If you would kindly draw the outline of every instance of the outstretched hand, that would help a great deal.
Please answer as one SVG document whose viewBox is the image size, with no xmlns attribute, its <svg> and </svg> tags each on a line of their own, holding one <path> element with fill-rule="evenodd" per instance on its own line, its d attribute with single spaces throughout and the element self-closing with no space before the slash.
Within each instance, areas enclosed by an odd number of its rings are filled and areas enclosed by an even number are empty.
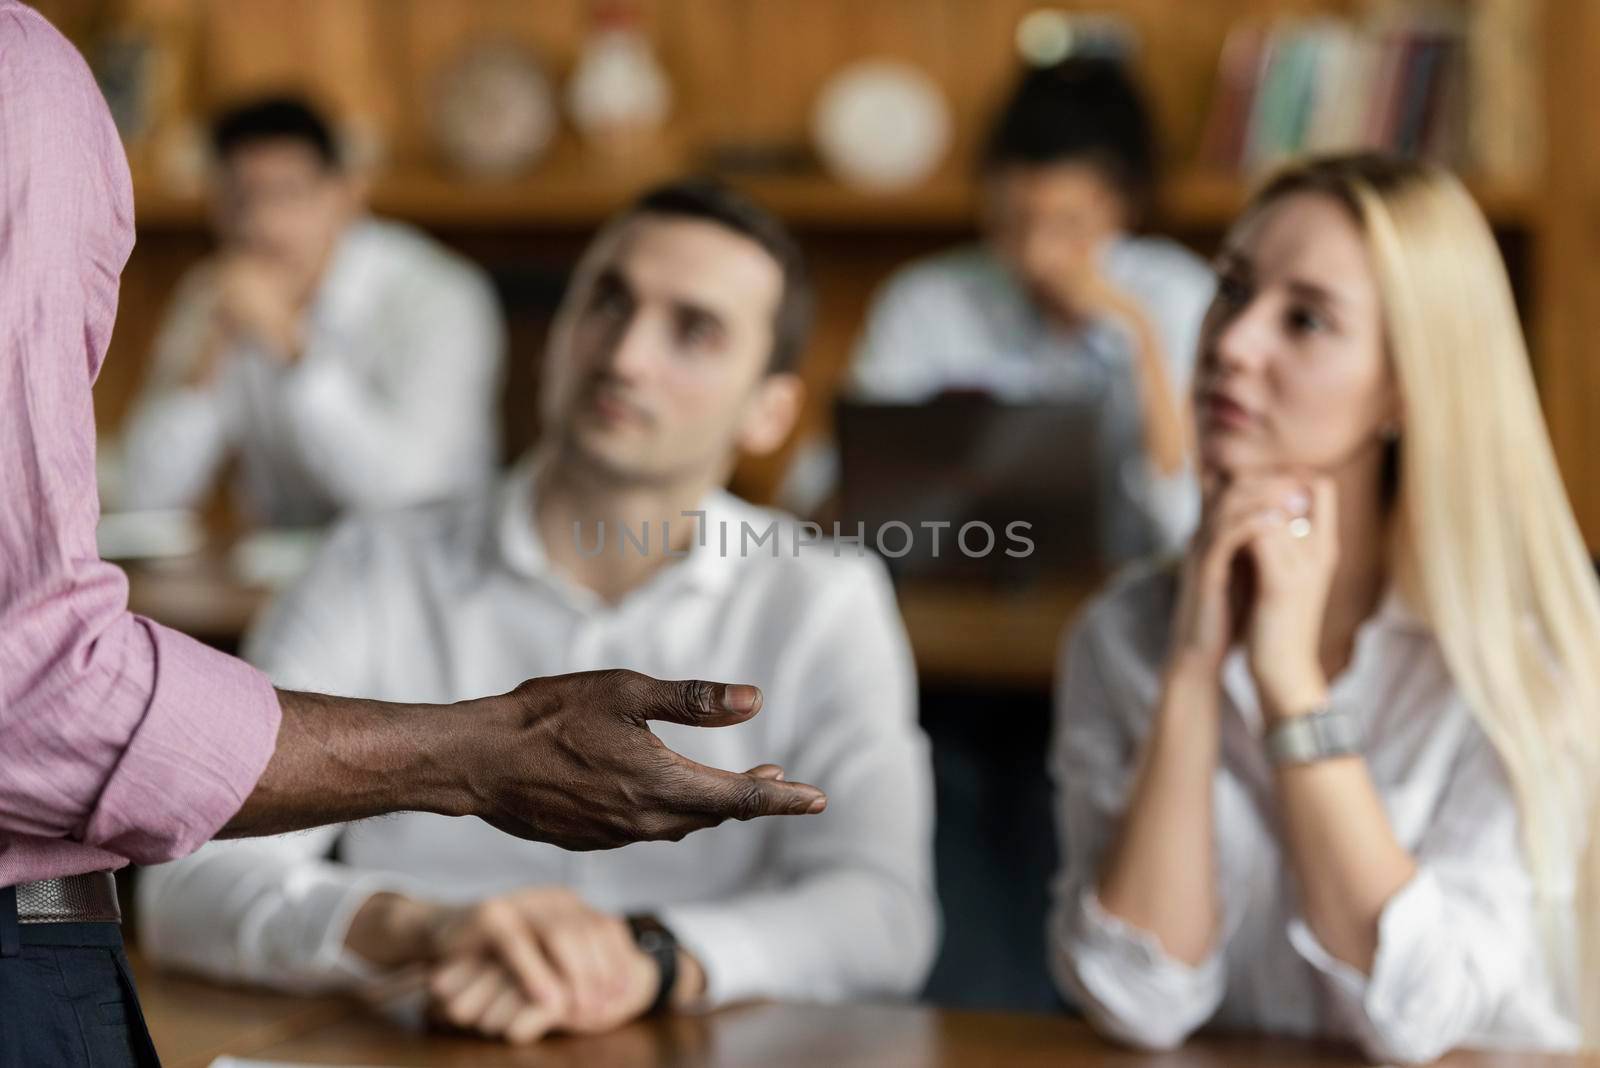
<svg viewBox="0 0 1600 1068">
<path fill-rule="evenodd" d="M 763 816 L 816 814 L 826 807 L 826 796 L 814 786 L 784 781 L 781 770 L 769 765 L 739 773 L 704 766 L 671 750 L 648 728 L 649 719 L 702 727 L 719 727 L 740 724 L 760 712 L 762 694 L 755 687 L 698 681 L 664 681 L 631 671 L 611 670 L 530 680 L 507 695 L 482 701 L 485 713 L 502 721 L 502 729 L 488 732 L 505 742 L 469 776 L 470 811 L 508 833 L 577 850 L 614 847 L 641 840 L 677 840 L 692 832 L 730 819 L 747 820 Z"/>
</svg>

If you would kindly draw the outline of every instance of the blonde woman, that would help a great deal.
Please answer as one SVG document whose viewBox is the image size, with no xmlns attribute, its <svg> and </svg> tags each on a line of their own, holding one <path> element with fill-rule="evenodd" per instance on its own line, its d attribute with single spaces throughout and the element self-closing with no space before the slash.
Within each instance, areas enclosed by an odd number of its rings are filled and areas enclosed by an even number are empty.
<svg viewBox="0 0 1600 1068">
<path fill-rule="evenodd" d="M 1360 155 L 1312 161 L 1282 174 L 1260 193 L 1224 242 L 1217 297 L 1202 329 L 1194 398 L 1206 506 L 1182 565 L 1125 577 L 1092 605 L 1066 644 L 1059 687 L 1055 760 L 1064 858 L 1049 935 L 1056 980 L 1105 1034 L 1140 1046 L 1173 1047 L 1200 1026 L 1346 1037 L 1375 1059 L 1422 1062 L 1457 1046 L 1578 1047 L 1590 995 L 1580 990 L 1582 915 L 1592 915 L 1583 879 L 1600 669 L 1600 599 L 1547 442 L 1504 269 L 1484 217 L 1453 177 L 1422 165 Z"/>
</svg>

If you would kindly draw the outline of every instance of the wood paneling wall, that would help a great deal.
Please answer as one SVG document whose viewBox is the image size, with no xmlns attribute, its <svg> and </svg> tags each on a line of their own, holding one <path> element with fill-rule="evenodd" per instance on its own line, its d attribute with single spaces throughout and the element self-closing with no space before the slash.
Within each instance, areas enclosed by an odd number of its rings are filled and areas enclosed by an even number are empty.
<svg viewBox="0 0 1600 1068">
<path fill-rule="evenodd" d="M 1014 77 L 1014 31 L 1020 16 L 1039 7 L 1120 15 L 1132 25 L 1141 44 L 1137 65 L 1154 102 L 1170 163 L 1181 165 L 1191 155 L 1207 112 L 1220 44 L 1240 19 L 1323 13 L 1358 15 L 1405 4 L 1403 0 L 641 0 L 636 5 L 674 84 L 675 104 L 667 140 L 690 162 L 711 145 L 804 145 L 812 102 L 830 73 L 858 57 L 891 56 L 915 62 L 944 87 L 957 123 L 957 146 L 948 168 L 964 168 L 986 117 Z M 71 33 L 87 34 L 108 19 L 133 17 L 160 31 L 179 54 L 170 94 L 175 110 L 197 121 L 225 102 L 262 90 L 292 87 L 312 92 L 340 116 L 379 133 L 394 171 L 424 171 L 432 165 L 426 118 L 439 73 L 475 41 L 508 40 L 530 47 L 560 84 L 570 71 L 589 23 L 589 0 L 38 0 L 40 7 Z M 1590 352 L 1600 331 L 1600 228 L 1594 191 L 1600 187 L 1600 130 L 1589 107 L 1600 68 L 1600 7 L 1545 1 L 1541 42 L 1546 52 L 1539 105 L 1551 145 L 1564 145 L 1510 224 L 1531 268 L 1513 263 L 1519 292 L 1529 294 L 1536 367 L 1565 477 L 1591 545 L 1600 545 L 1600 423 L 1588 410 L 1600 397 L 1600 364 Z M 818 395 L 829 396 L 873 286 L 904 258 L 961 237 L 963 229 L 945 224 L 831 228 L 805 235 L 820 279 L 821 315 L 810 369 Z M 204 233 L 193 223 L 146 229 L 125 279 L 121 320 L 97 399 L 102 428 L 115 427 L 138 380 L 157 318 L 174 278 L 206 247 Z M 589 220 L 566 226 L 510 224 L 500 244 L 571 249 Z M 770 487 L 780 464 L 770 461 L 744 470 L 740 484 L 757 494 Z M 813 426 L 825 417 L 820 404 L 807 415 Z"/>
</svg>

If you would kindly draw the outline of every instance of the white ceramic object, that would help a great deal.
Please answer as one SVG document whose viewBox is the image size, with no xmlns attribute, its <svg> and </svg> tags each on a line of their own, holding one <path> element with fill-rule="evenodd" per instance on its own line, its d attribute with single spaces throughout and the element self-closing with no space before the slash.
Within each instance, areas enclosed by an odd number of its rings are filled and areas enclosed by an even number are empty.
<svg viewBox="0 0 1600 1068">
<path fill-rule="evenodd" d="M 938 168 L 950 146 L 952 124 L 949 108 L 938 85 L 923 71 L 907 63 L 891 60 L 868 60 L 848 66 L 828 81 L 815 106 L 812 118 L 812 135 L 825 164 L 837 177 L 848 183 L 876 190 L 891 190 L 917 185 Z"/>
<path fill-rule="evenodd" d="M 534 58 L 519 49 L 496 43 L 476 47 L 463 54 L 443 75 L 433 110 L 433 133 L 443 156 L 453 167 L 468 175 L 489 178 L 512 177 L 529 169 L 545 151 L 556 131 L 557 116 L 550 84 Z"/>
<path fill-rule="evenodd" d="M 586 138 L 601 140 L 638 135 L 660 127 L 667 117 L 671 100 L 670 84 L 643 34 L 631 27 L 601 30 L 592 37 L 584 49 L 568 89 L 568 108 L 574 125 Z"/>
</svg>

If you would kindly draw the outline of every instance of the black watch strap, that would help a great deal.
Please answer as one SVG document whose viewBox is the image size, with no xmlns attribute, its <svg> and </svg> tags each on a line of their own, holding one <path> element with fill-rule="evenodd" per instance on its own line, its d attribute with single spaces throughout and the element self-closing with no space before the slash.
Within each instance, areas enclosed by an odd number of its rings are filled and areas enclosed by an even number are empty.
<svg viewBox="0 0 1600 1068">
<path fill-rule="evenodd" d="M 659 971 L 659 984 L 656 998 L 647 1011 L 646 1015 L 657 1015 L 663 1012 L 670 1004 L 678 973 L 678 941 L 671 931 L 654 916 L 647 914 L 635 914 L 625 918 L 638 948 L 655 961 Z"/>
</svg>

